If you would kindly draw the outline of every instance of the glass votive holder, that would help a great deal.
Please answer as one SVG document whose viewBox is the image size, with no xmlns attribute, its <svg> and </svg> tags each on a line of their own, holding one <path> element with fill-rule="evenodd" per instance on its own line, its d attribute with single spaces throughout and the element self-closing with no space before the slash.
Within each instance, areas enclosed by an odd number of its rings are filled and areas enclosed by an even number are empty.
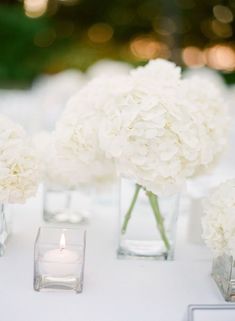
<svg viewBox="0 0 235 321">
<path fill-rule="evenodd" d="M 84 188 L 76 189 L 68 189 L 68 190 L 61 188 L 53 188 L 45 186 L 44 188 L 43 213 L 43 217 L 44 221 L 51 223 L 74 224 L 78 224 L 85 223 L 88 221 L 91 214 L 91 196 L 89 191 Z"/>
<path fill-rule="evenodd" d="M 235 300 L 235 258 L 232 256 L 225 254 L 222 255 L 217 257 L 213 259 L 212 272 L 212 276 L 225 300 L 229 302 L 234 302 Z"/>
<path fill-rule="evenodd" d="M 73 290 L 78 293 L 82 292 L 83 286 L 83 281 L 85 257 L 86 237 L 86 231 L 76 228 L 68 228 L 64 229 L 55 227 L 40 227 L 35 241 L 34 254 L 34 288 L 36 291 L 47 290 Z"/>
<path fill-rule="evenodd" d="M 11 209 L 9 205 L 4 204 L 0 204 L 0 256 L 2 256 L 5 254 L 6 246 L 7 242 L 12 230 L 12 218 Z"/>
</svg>

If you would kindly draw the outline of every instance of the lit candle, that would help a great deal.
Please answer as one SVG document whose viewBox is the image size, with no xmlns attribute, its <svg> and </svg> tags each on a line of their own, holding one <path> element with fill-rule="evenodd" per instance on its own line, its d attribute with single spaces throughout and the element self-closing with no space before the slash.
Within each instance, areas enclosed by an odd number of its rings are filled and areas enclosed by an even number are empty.
<svg viewBox="0 0 235 321">
<path fill-rule="evenodd" d="M 83 259 L 77 255 L 79 254 L 74 251 L 66 249 L 66 244 L 65 235 L 66 234 L 62 233 L 60 240 L 59 248 L 47 251 L 43 256 L 41 260 L 42 273 L 45 274 L 60 277 L 74 274 L 78 268 L 79 263 L 81 263 L 81 259 Z"/>
</svg>

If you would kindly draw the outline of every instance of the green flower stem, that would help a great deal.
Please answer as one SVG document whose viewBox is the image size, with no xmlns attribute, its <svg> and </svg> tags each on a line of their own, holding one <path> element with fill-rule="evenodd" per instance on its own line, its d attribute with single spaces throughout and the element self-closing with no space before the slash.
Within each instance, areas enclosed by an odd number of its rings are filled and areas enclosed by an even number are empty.
<svg viewBox="0 0 235 321">
<path fill-rule="evenodd" d="M 165 245 L 167 250 L 171 249 L 170 248 L 170 245 L 168 239 L 166 235 L 165 227 L 164 226 L 164 222 L 159 208 L 157 196 L 152 193 L 147 191 L 146 193 L 149 199 L 156 221 L 158 229 L 160 233 L 162 239 Z"/>
<path fill-rule="evenodd" d="M 136 186 L 134 194 L 129 208 L 125 216 L 123 224 L 121 230 L 122 234 L 125 234 L 128 224 L 129 221 L 131 217 L 131 215 L 137 200 L 139 192 L 142 187 L 140 185 L 136 184 Z"/>
</svg>

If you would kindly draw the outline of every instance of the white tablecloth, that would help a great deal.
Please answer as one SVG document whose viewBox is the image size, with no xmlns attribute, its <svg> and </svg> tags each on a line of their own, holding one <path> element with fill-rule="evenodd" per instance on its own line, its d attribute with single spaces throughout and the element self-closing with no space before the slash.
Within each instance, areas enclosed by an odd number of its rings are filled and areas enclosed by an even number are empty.
<svg viewBox="0 0 235 321">
<path fill-rule="evenodd" d="M 187 216 L 180 216 L 175 261 L 169 262 L 146 261 L 140 260 L 117 260 L 115 253 L 117 232 L 117 218 L 115 212 L 112 208 L 95 207 L 96 213 L 92 219 L 87 231 L 87 246 L 84 289 L 83 294 L 76 294 L 72 292 L 34 292 L 33 287 L 33 251 L 34 241 L 38 227 L 42 225 L 41 216 L 41 193 L 36 198 L 31 200 L 25 205 L 15 207 L 14 232 L 8 244 L 6 255 L 0 259 L 0 321 L 182 321 L 186 320 L 187 304 L 211 304 L 224 302 L 214 282 L 210 276 L 211 266 L 211 260 L 208 250 L 202 245 L 186 244 L 185 239 L 185 227 Z"/>
</svg>

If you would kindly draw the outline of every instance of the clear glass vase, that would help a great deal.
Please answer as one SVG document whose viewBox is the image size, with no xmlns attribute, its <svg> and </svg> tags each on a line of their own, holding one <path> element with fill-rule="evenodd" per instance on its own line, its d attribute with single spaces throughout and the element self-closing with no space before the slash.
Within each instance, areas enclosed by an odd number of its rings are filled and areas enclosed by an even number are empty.
<svg viewBox="0 0 235 321">
<path fill-rule="evenodd" d="M 3 256 L 5 252 L 6 248 L 6 244 L 9 236 L 11 233 L 12 226 L 11 221 L 11 215 L 9 207 L 3 204 L 1 204 L 0 207 L 0 256 Z"/>
<path fill-rule="evenodd" d="M 91 212 L 91 198 L 88 190 L 84 189 L 85 190 L 67 190 L 44 187 L 43 217 L 46 222 L 54 223 L 58 223 L 79 224 L 87 222 L 90 216 Z"/>
<path fill-rule="evenodd" d="M 101 186 L 95 186 L 92 191 L 92 197 L 93 195 L 92 201 L 93 199 L 93 205 L 96 209 L 96 207 L 108 208 L 113 207 L 116 205 L 118 197 L 118 182 L 115 182 L 112 184 Z"/>
<path fill-rule="evenodd" d="M 159 197 L 148 191 L 147 191 L 142 187 L 126 179 L 121 179 L 120 188 L 120 198 L 119 209 L 120 213 L 119 228 L 119 246 L 117 252 L 119 258 L 132 257 L 146 258 L 160 260 L 169 260 L 173 259 L 175 243 L 175 235 L 179 204 L 179 194 L 169 197 Z"/>
<path fill-rule="evenodd" d="M 214 258 L 212 266 L 212 276 L 216 283 L 221 293 L 226 301 L 235 301 L 235 260 L 233 256 L 231 256 L 224 254 L 224 255 Z"/>
</svg>

